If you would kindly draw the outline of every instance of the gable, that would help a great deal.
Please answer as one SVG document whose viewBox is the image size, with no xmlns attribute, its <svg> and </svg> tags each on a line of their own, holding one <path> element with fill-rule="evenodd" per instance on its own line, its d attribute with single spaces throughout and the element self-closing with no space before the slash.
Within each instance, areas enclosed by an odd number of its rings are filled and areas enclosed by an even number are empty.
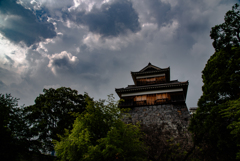
<svg viewBox="0 0 240 161">
<path fill-rule="evenodd" d="M 148 68 L 143 71 L 156 71 L 157 69 L 152 67 L 148 67 Z"/>
<path fill-rule="evenodd" d="M 160 70 L 162 69 L 153 65 L 149 62 L 149 64 L 141 70 L 139 72 L 151 71 L 155 71 Z"/>
</svg>

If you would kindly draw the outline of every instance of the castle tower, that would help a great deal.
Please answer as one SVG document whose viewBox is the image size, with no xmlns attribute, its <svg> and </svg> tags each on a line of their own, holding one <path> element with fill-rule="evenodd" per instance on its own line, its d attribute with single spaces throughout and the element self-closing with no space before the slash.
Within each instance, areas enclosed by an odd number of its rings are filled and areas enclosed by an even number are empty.
<svg viewBox="0 0 240 161">
<path fill-rule="evenodd" d="M 160 68 L 153 65 L 150 63 L 141 70 L 137 72 L 131 72 L 132 77 L 135 85 L 128 85 L 128 87 L 115 89 L 116 92 L 120 98 L 125 101 L 119 104 L 119 108 L 131 108 L 130 117 L 125 117 L 123 120 L 127 123 L 134 123 L 139 122 L 147 126 L 154 125 L 164 125 L 165 128 L 169 129 L 175 129 L 178 125 L 187 126 L 189 117 L 189 113 L 185 102 L 186 100 L 188 85 L 188 81 L 182 82 L 177 81 L 179 80 L 170 80 L 170 68 Z"/>
</svg>

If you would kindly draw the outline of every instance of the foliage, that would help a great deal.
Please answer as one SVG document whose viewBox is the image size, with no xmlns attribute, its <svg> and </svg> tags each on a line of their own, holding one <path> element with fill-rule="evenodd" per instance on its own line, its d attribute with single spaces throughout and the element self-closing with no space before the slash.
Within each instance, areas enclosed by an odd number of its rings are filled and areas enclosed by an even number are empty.
<svg viewBox="0 0 240 161">
<path fill-rule="evenodd" d="M 237 148 L 235 143 L 235 139 L 231 136 L 230 131 L 231 130 L 226 127 L 231 123 L 231 120 L 222 117 L 220 113 L 220 111 L 226 109 L 226 105 L 225 107 L 223 103 L 222 105 L 209 105 L 204 108 L 198 110 L 191 120 L 191 122 L 189 128 L 190 130 L 193 134 L 193 140 L 196 145 L 201 149 L 203 154 L 202 159 L 209 160 L 235 160 L 235 155 L 237 151 Z M 207 109 L 209 109 L 208 113 Z"/>
<path fill-rule="evenodd" d="M 204 85 L 202 86 L 203 94 L 199 100 L 198 105 L 200 107 L 202 107 L 210 103 L 217 105 L 222 103 L 228 100 L 229 99 L 236 99 L 239 97 L 240 81 L 240 48 L 232 47 L 232 49 L 230 50 L 222 50 L 213 54 L 208 61 L 203 71 L 202 70 L 203 75 L 202 76 Z"/>
<path fill-rule="evenodd" d="M 232 130 L 231 131 L 231 133 L 234 137 L 234 141 L 235 140 L 238 147 L 240 146 L 240 98 L 236 100 L 233 100 L 226 102 L 226 105 L 228 108 L 221 111 L 223 116 L 225 117 L 234 120 L 228 125 L 228 129 Z M 238 150 L 237 157 L 237 159 L 240 159 L 240 150 Z"/>
<path fill-rule="evenodd" d="M 22 112 L 23 107 L 18 107 L 18 99 L 15 98 L 10 95 L 12 94 L 0 94 L 0 147 L 0 155 L 2 160 L 19 160 L 24 156 L 25 158 L 28 152 L 29 145 L 28 138 L 28 128 L 24 121 L 23 117 Z"/>
<path fill-rule="evenodd" d="M 204 85 L 202 86 L 203 94 L 197 103 L 199 107 L 196 114 L 192 117 L 189 129 L 193 134 L 193 138 L 196 145 L 200 146 L 207 153 L 211 153 L 207 155 L 214 160 L 218 157 L 223 160 L 228 158 L 230 160 L 234 160 L 237 149 L 235 139 L 231 136 L 230 131 L 227 127 L 233 120 L 222 116 L 219 112 L 227 108 L 225 102 L 239 98 L 240 77 L 239 73 L 240 57 L 240 48 L 233 47 L 231 50 L 222 50 L 218 52 L 214 53 L 208 61 L 203 71 L 203 76 L 202 76 Z"/>
<path fill-rule="evenodd" d="M 74 113 L 80 113 L 84 111 L 86 105 L 85 100 L 85 96 L 80 94 L 76 90 L 72 90 L 71 88 L 62 87 L 54 90 L 53 88 L 43 90 L 44 94 L 40 94 L 35 100 L 35 104 L 31 106 L 26 107 L 24 111 L 25 115 L 26 115 L 25 120 L 31 126 L 30 130 L 33 136 L 32 140 L 36 141 L 35 142 L 34 146 L 30 148 L 35 151 L 46 152 L 54 151 L 54 148 L 52 142 L 53 139 L 58 140 L 57 134 L 64 135 L 64 129 L 72 129 L 72 125 L 76 117 L 71 114 Z"/>
<path fill-rule="evenodd" d="M 111 95 L 107 101 L 104 100 L 94 101 L 89 97 L 86 99 L 88 104 L 85 111 L 77 117 L 74 123 L 73 128 L 70 132 L 67 130 L 65 136 L 61 137 L 61 141 L 55 141 L 55 149 L 60 160 L 64 161 L 66 160 L 73 161 L 77 160 L 79 161 L 102 160 L 110 161 L 117 160 L 124 160 L 128 161 L 140 160 L 144 160 L 144 149 L 145 149 L 141 140 L 141 133 L 138 125 L 125 124 L 121 120 L 121 114 L 119 109 L 114 101 Z"/>
<path fill-rule="evenodd" d="M 212 28 L 211 33 L 210 35 L 212 39 L 214 39 L 213 46 L 217 52 L 224 48 L 231 48 L 232 46 L 237 47 L 239 47 L 240 45 L 240 32 L 239 25 L 240 27 L 240 22 L 239 6 L 238 4 L 235 4 L 230 11 L 227 12 L 224 19 L 225 21 L 223 24 L 217 25 L 216 26 Z"/>
<path fill-rule="evenodd" d="M 211 36 L 214 40 L 213 45 L 216 51 L 209 59 L 202 73 L 203 82 L 204 84 L 202 88 L 203 94 L 197 103 L 199 107 L 196 113 L 191 120 L 189 129 L 193 134 L 193 140 L 196 146 L 199 146 L 205 156 L 203 159 L 212 160 L 235 160 L 235 155 L 237 151 L 236 138 L 233 138 L 231 134 L 231 129 L 227 128 L 235 121 L 235 118 L 225 117 L 222 116 L 221 112 L 228 108 L 227 102 L 238 99 L 239 98 L 240 84 L 240 56 L 239 37 L 239 33 L 235 27 L 239 27 L 240 19 L 237 3 L 231 11 L 227 12 L 224 23 L 213 27 L 211 32 Z"/>
</svg>

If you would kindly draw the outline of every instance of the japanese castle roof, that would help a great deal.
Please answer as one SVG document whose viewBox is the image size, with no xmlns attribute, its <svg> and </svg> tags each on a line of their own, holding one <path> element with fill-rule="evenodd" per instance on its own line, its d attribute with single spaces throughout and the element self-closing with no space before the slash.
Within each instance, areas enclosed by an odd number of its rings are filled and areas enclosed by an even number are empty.
<svg viewBox="0 0 240 161">
<path fill-rule="evenodd" d="M 170 67 L 166 68 L 160 68 L 156 66 L 152 65 L 149 61 L 149 64 L 145 67 L 139 71 L 137 72 L 131 72 L 132 77 L 135 84 L 136 84 L 136 77 L 142 75 L 140 76 L 145 75 L 160 74 L 165 74 L 166 76 L 167 81 L 170 81 Z"/>
<path fill-rule="evenodd" d="M 117 88 L 114 90 L 118 93 L 121 93 L 136 91 L 150 90 L 155 89 L 163 89 L 170 88 L 179 87 L 188 86 L 188 81 L 182 82 L 180 82 L 176 80 L 175 81 L 167 82 L 169 83 L 160 84 L 146 85 L 142 86 L 132 85 L 128 85 L 128 87 L 122 88 Z"/>
<path fill-rule="evenodd" d="M 166 90 L 170 89 L 174 90 L 182 88 L 182 90 L 186 98 L 189 81 L 181 82 L 177 81 L 179 80 L 174 80 L 170 81 L 170 67 L 166 68 L 160 68 L 155 66 L 150 63 L 148 65 L 139 71 L 137 72 L 131 72 L 132 77 L 135 85 L 128 85 L 127 87 L 123 88 L 116 88 L 115 90 L 119 97 L 120 97 L 120 99 L 122 94 L 139 92 L 148 91 L 153 91 Z M 137 77 L 142 76 L 149 78 L 159 76 L 163 76 L 161 75 L 165 75 L 166 81 L 165 83 L 142 85 L 136 85 L 137 83 Z"/>
<path fill-rule="evenodd" d="M 142 86 L 132 85 L 128 85 L 128 87 L 122 88 L 116 88 L 115 90 L 119 97 L 120 97 L 120 99 L 122 94 L 131 93 L 147 91 L 156 91 L 160 90 L 173 89 L 182 88 L 185 97 L 185 99 L 187 95 L 187 91 L 189 83 L 188 81 L 182 82 L 180 82 L 176 80 L 175 81 L 171 81 L 166 83 L 159 84 L 147 85 Z"/>
</svg>

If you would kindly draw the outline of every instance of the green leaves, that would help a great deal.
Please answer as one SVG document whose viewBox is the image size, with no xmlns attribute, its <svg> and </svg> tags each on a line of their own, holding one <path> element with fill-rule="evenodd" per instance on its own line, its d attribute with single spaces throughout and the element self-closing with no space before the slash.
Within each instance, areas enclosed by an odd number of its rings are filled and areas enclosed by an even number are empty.
<svg viewBox="0 0 240 161">
<path fill-rule="evenodd" d="M 210 35 L 213 40 L 214 38 L 213 46 L 216 52 L 211 56 L 202 72 L 202 76 L 204 84 L 202 88 L 203 94 L 199 100 L 198 103 L 199 108 L 191 120 L 189 129 L 193 134 L 194 143 L 203 149 L 203 153 L 209 154 L 214 161 L 218 157 L 222 160 L 235 160 L 235 155 L 237 151 L 237 139 L 232 137 L 231 133 L 233 133 L 230 128 L 236 127 L 237 123 L 235 117 L 230 116 L 232 111 L 229 108 L 228 102 L 229 102 L 239 99 L 240 83 L 240 41 L 239 37 L 240 29 L 239 30 L 240 22 L 239 5 L 235 4 L 232 9 L 226 13 L 225 19 L 224 23 L 213 27 Z M 224 117 L 221 113 L 227 109 L 229 117 Z"/>
<path fill-rule="evenodd" d="M 217 25 L 216 26 L 212 28 L 210 35 L 211 39 L 214 39 L 213 44 L 214 49 L 215 47 L 215 51 L 219 51 L 224 48 L 239 47 L 240 43 L 240 27 L 239 29 L 240 23 L 239 19 L 240 21 L 239 5 L 237 4 L 235 4 L 230 11 L 227 12 L 224 19 L 225 21 L 223 24 Z"/>
<path fill-rule="evenodd" d="M 35 140 L 41 144 L 38 148 L 43 152 L 52 151 L 54 150 L 52 142 L 53 139 L 58 140 L 57 134 L 64 135 L 64 129 L 72 129 L 72 125 L 76 117 L 72 113 L 80 113 L 84 111 L 86 105 L 85 100 L 86 95 L 81 95 L 75 90 L 69 89 L 71 88 L 62 87 L 57 89 L 51 89 L 53 88 L 43 90 L 44 94 L 40 94 L 36 99 L 34 105 L 26 107 L 25 111 L 26 117 L 27 121 L 28 120 L 31 125 L 31 133 L 35 136 Z"/>
<path fill-rule="evenodd" d="M 140 140 L 142 134 L 141 133 L 138 126 L 126 124 L 121 121 L 121 116 L 120 109 L 118 109 L 117 104 L 113 101 L 113 97 L 109 95 L 109 99 L 107 101 L 103 100 L 95 101 L 88 97 L 86 100 L 88 104 L 85 111 L 78 116 L 74 123 L 73 128 L 70 133 L 61 138 L 61 141 L 55 141 L 55 148 L 57 155 L 62 161 L 66 160 L 73 161 L 78 160 L 82 161 L 103 160 L 109 161 L 116 160 L 144 160 L 144 148 L 143 144 Z"/>
<path fill-rule="evenodd" d="M 240 146 L 240 99 L 236 99 L 238 100 L 232 100 L 225 103 L 225 106 L 229 108 L 227 108 L 221 111 L 221 114 L 222 116 L 231 120 L 231 122 L 228 126 L 227 128 L 231 130 L 231 134 L 233 135 L 234 139 L 235 140 L 238 147 Z M 237 157 L 237 159 L 240 159 L 240 150 L 238 150 Z"/>
<path fill-rule="evenodd" d="M 203 92 L 202 96 L 199 100 L 198 105 L 199 107 L 203 106 L 208 102 L 210 101 L 211 103 L 218 104 L 223 102 L 229 99 L 235 99 L 239 97 L 240 83 L 240 76 L 239 72 L 240 68 L 240 48 L 233 47 L 231 50 L 222 50 L 218 52 L 215 52 L 208 61 L 208 62 L 202 73 L 203 82 L 204 84 L 202 88 Z"/>
</svg>

